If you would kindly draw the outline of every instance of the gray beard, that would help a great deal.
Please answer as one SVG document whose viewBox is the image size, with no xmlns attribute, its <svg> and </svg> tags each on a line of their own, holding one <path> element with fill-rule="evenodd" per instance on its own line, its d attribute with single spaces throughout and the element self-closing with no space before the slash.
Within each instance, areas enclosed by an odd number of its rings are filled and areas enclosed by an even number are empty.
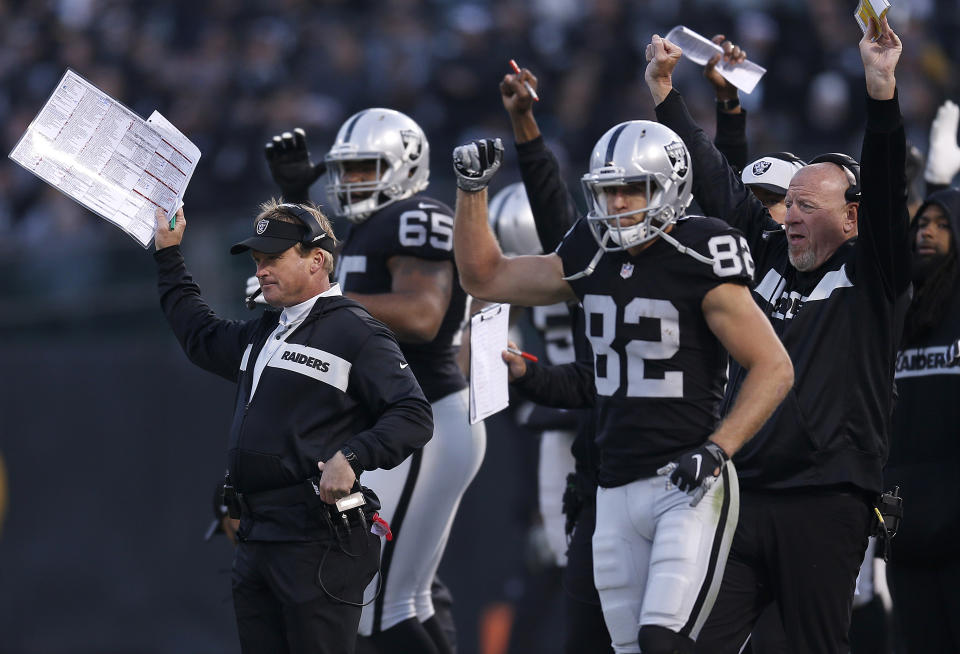
<svg viewBox="0 0 960 654">
<path fill-rule="evenodd" d="M 791 265 L 799 271 L 804 272 L 814 268 L 815 260 L 815 255 L 810 247 L 796 253 L 793 248 L 788 248 L 788 258 Z"/>
</svg>

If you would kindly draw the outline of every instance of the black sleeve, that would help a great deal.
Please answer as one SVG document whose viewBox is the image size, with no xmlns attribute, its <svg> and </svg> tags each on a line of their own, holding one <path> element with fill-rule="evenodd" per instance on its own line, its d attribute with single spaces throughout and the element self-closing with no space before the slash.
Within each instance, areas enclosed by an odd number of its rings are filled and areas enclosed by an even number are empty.
<svg viewBox="0 0 960 654">
<path fill-rule="evenodd" d="M 538 404 L 548 407 L 570 409 L 589 408 L 595 406 L 596 392 L 593 368 L 591 364 L 581 361 L 576 361 L 571 363 L 558 365 L 542 365 L 528 361 L 525 375 L 513 383 L 514 388 L 526 398 Z"/>
<path fill-rule="evenodd" d="M 369 428 L 352 436 L 345 444 L 353 450 L 364 469 L 393 468 L 431 439 L 433 432 L 433 418 L 432 409 L 404 358 L 395 339 L 386 330 L 374 330 L 360 348 L 351 368 L 349 388 L 352 395 L 376 418 L 376 422 Z"/>
<path fill-rule="evenodd" d="M 161 306 L 173 331 L 190 361 L 202 368 L 236 383 L 243 353 L 258 325 L 258 321 L 234 321 L 219 319 L 201 297 L 200 290 L 186 269 L 180 246 L 171 246 L 155 252 L 154 257 L 158 270 L 158 281 Z"/>
<path fill-rule="evenodd" d="M 748 150 L 746 136 L 746 121 L 747 111 L 742 108 L 740 113 L 733 114 L 722 111 L 718 107 L 716 113 L 716 120 L 717 128 L 714 142 L 718 151 L 723 154 L 735 173 L 739 175 L 747 164 Z"/>
<path fill-rule="evenodd" d="M 523 182 L 531 207 L 539 239 L 544 252 L 548 253 L 554 251 L 568 230 L 577 220 L 578 212 L 575 202 L 561 176 L 558 163 L 553 153 L 546 147 L 542 135 L 531 141 L 516 144 L 519 165 Z"/>
<path fill-rule="evenodd" d="M 780 226 L 770 216 L 767 210 L 742 182 L 740 178 L 690 115 L 680 94 L 674 88 L 664 101 L 655 108 L 658 121 L 674 130 L 681 138 L 689 150 L 693 166 L 693 196 L 707 216 L 719 218 L 744 233 L 756 257 L 764 248 L 764 231 L 779 230 Z"/>
<path fill-rule="evenodd" d="M 896 93 L 893 99 L 884 101 L 867 99 L 867 122 L 861 157 L 861 172 L 862 194 L 858 219 L 857 270 L 873 270 L 881 282 L 886 296 L 892 300 L 906 290 L 911 280 L 910 264 L 909 219 L 906 201 L 907 194 L 905 168 L 906 145 L 904 128 Z"/>
</svg>

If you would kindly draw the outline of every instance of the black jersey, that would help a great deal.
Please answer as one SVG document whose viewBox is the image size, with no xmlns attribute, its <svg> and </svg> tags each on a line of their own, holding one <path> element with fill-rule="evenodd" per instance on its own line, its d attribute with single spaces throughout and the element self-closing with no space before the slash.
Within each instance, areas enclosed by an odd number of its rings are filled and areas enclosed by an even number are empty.
<svg viewBox="0 0 960 654">
<path fill-rule="evenodd" d="M 544 352 L 548 363 L 554 365 L 572 363 L 576 358 L 573 339 L 571 311 L 566 302 L 562 302 L 551 305 L 530 307 L 529 311 L 531 323 L 542 339 Z"/>
<path fill-rule="evenodd" d="M 418 195 L 390 205 L 372 215 L 362 223 L 353 225 L 343 242 L 337 262 L 336 277 L 343 291 L 365 294 L 387 293 L 391 291 L 392 279 L 387 263 L 392 256 L 407 256 L 430 260 L 450 261 L 453 266 L 453 212 L 443 203 L 428 197 Z M 466 315 L 466 297 L 454 265 L 454 282 L 449 305 L 436 338 L 428 344 L 399 343 L 427 398 L 431 402 L 466 387 L 466 382 L 455 360 Z"/>
<path fill-rule="evenodd" d="M 524 349 L 536 355 L 546 364 L 553 366 L 573 363 L 577 359 L 573 339 L 571 306 L 564 302 L 548 305 L 530 307 L 527 311 L 527 318 L 538 338 L 528 340 L 524 339 L 522 343 Z M 534 430 L 577 430 L 584 412 L 566 407 L 554 407 L 535 404 L 529 413 L 521 411 L 517 414 L 526 417 L 521 423 Z"/>
<path fill-rule="evenodd" d="M 706 323 L 702 310 L 703 297 L 713 288 L 725 282 L 752 285 L 753 262 L 745 239 L 739 232 L 716 219 L 689 216 L 678 221 L 669 234 L 682 244 L 715 261 L 712 265 L 697 260 L 660 238 L 635 257 L 626 252 L 604 253 L 592 275 L 569 282 L 584 307 L 587 336 L 593 348 L 597 404 L 597 442 L 602 453 L 598 478 L 601 487 L 617 486 L 655 475 L 657 469 L 685 452 L 702 444 L 717 425 L 725 381 L 726 352 Z M 557 249 L 567 276 L 583 271 L 598 250 L 585 219 L 575 225 Z"/>
</svg>

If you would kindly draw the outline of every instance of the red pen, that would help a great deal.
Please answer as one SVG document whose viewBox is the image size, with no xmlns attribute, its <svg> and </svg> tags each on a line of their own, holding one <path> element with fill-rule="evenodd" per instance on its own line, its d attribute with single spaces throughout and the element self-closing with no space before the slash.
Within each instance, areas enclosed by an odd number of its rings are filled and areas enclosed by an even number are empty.
<svg viewBox="0 0 960 654">
<path fill-rule="evenodd" d="M 533 362 L 538 362 L 538 358 L 534 355 L 524 352 L 512 347 L 507 346 L 506 350 L 510 353 L 524 358 Z"/>
<path fill-rule="evenodd" d="M 534 101 L 539 101 L 539 97 L 536 92 L 528 82 L 524 80 L 523 85 L 530 94 Z M 510 66 L 517 75 L 521 74 L 521 70 L 520 68 L 514 59 L 510 59 L 509 62 Z"/>
</svg>

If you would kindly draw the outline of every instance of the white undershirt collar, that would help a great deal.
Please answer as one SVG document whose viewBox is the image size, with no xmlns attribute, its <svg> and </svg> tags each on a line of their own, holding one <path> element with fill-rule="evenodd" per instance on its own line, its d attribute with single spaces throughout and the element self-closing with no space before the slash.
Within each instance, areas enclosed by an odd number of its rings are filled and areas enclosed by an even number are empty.
<svg viewBox="0 0 960 654">
<path fill-rule="evenodd" d="M 248 402 L 252 400 L 263 370 L 285 341 L 289 335 L 309 314 L 318 298 L 323 297 L 342 296 L 340 285 L 334 282 L 329 289 L 295 305 L 283 308 L 277 327 L 268 337 L 255 362 L 253 378 Z"/>
</svg>

